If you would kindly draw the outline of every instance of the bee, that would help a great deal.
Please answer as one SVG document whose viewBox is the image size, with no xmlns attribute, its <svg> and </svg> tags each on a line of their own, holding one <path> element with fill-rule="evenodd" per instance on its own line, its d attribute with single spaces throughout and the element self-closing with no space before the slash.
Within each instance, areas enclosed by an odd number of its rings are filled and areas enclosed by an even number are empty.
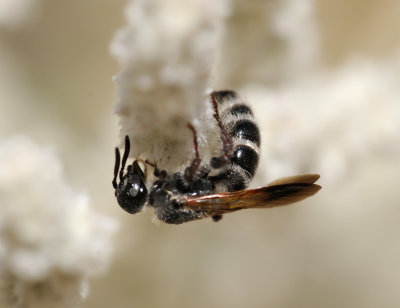
<svg viewBox="0 0 400 308">
<path fill-rule="evenodd" d="M 321 187 L 315 183 L 319 178 L 318 174 L 297 175 L 276 180 L 266 186 L 255 189 L 246 190 L 256 171 L 259 159 L 260 133 L 252 111 L 238 96 L 234 91 L 213 91 L 210 96 L 215 119 L 220 131 L 222 150 L 220 156 L 212 157 L 208 163 L 203 163 L 199 155 L 196 129 L 188 123 L 188 128 L 192 131 L 195 156 L 190 165 L 185 168 L 184 172 L 176 172 L 172 174 L 158 168 L 157 164 L 147 161 L 136 160 L 125 169 L 130 150 L 130 141 L 128 136 L 125 137 L 125 148 L 120 169 L 121 158 L 119 148 L 115 149 L 116 158 L 112 183 L 115 190 L 115 195 L 121 208 L 132 214 L 140 212 L 146 203 L 153 208 L 158 219 L 169 224 L 179 224 L 200 219 L 211 218 L 215 221 L 219 221 L 223 215 L 244 209 L 257 208 L 269 208 L 286 205 L 300 201 L 317 193 Z M 139 164 L 139 161 L 154 168 L 155 180 L 148 191 L 146 185 L 146 176 Z"/>
</svg>

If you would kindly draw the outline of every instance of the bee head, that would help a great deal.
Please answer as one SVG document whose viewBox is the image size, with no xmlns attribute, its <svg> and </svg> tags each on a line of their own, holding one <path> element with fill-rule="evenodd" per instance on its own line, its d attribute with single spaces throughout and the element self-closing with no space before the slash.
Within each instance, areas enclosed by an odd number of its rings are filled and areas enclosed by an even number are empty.
<svg viewBox="0 0 400 308">
<path fill-rule="evenodd" d="M 112 183 L 115 190 L 115 195 L 121 208 L 131 214 L 137 213 L 141 211 L 147 199 L 148 193 L 145 183 L 145 176 L 137 161 L 134 161 L 132 165 L 128 165 L 126 174 L 124 174 L 125 165 L 129 154 L 130 146 L 129 137 L 125 136 L 125 149 L 122 161 L 122 166 L 119 171 L 120 161 L 120 154 L 118 148 L 116 148 L 116 159 L 114 171 L 114 177 Z M 119 172 L 119 183 L 117 183 L 117 178 Z"/>
</svg>

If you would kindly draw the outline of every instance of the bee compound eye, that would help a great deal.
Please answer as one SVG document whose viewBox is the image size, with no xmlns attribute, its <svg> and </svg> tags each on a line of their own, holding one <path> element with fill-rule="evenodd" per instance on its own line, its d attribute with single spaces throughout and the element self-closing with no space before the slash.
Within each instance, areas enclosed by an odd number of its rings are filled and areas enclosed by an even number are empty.
<svg viewBox="0 0 400 308">
<path fill-rule="evenodd" d="M 138 184 L 132 184 L 132 186 L 129 190 L 129 195 L 133 197 L 136 197 L 140 190 L 140 185 Z"/>
<path fill-rule="evenodd" d="M 141 184 L 140 178 L 136 175 L 130 175 L 128 181 L 130 185 L 129 191 L 128 191 L 130 196 L 135 197 L 137 196 L 140 191 L 140 182 Z"/>
</svg>

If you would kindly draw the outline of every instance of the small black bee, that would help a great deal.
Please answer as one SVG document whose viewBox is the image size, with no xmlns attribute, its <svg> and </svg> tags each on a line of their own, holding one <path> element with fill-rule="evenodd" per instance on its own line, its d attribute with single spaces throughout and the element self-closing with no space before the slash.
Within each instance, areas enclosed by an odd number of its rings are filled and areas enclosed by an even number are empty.
<svg viewBox="0 0 400 308">
<path fill-rule="evenodd" d="M 130 149 L 130 141 L 128 136 L 125 137 L 125 149 L 120 170 L 120 156 L 119 149 L 115 148 L 116 158 L 114 173 L 114 177 L 112 182 L 118 202 L 122 209 L 133 215 L 141 210 L 146 202 L 153 208 L 158 219 L 171 224 L 177 224 L 210 217 L 215 221 L 221 220 L 223 214 L 249 208 L 268 208 L 290 204 L 304 199 L 315 194 L 321 187 L 315 183 L 320 176 L 316 174 L 300 175 L 277 180 L 264 187 L 250 190 L 245 190 L 255 173 L 259 158 L 260 134 L 251 109 L 232 91 L 217 91 L 211 93 L 210 97 L 214 112 L 214 117 L 220 129 L 222 145 L 222 154 L 211 159 L 209 163 L 202 163 L 198 152 L 197 135 L 193 125 L 188 125 L 193 134 L 195 158 L 183 173 L 177 172 L 171 175 L 164 170 L 160 170 L 157 165 L 148 161 L 143 162 L 154 168 L 154 175 L 158 178 L 151 187 L 149 193 L 146 187 L 146 177 L 137 160 L 127 167 L 127 173 L 124 172 Z M 118 173 L 120 182 L 117 183 Z"/>
</svg>

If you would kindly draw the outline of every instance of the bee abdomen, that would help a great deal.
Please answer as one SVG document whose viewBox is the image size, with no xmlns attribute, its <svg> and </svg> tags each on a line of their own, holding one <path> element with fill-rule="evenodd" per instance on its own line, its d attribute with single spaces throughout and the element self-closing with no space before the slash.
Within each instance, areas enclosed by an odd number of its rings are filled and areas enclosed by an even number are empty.
<svg viewBox="0 0 400 308">
<path fill-rule="evenodd" d="M 239 166 L 245 171 L 252 177 L 254 176 L 258 163 L 258 154 L 252 147 L 244 145 L 240 145 L 235 148 L 235 150 L 232 159 L 232 164 L 237 164 L 235 165 Z"/>
<path fill-rule="evenodd" d="M 255 121 L 253 113 L 249 106 L 233 91 L 225 90 L 227 91 L 218 91 L 213 94 L 218 104 L 218 110 L 224 131 L 223 133 L 227 134 L 231 143 L 230 164 L 216 176 L 215 183 L 219 188 L 224 187 L 229 191 L 245 189 L 255 173 L 258 163 L 259 158 L 260 136 L 259 129 Z"/>
<path fill-rule="evenodd" d="M 252 115 L 252 111 L 251 110 L 247 105 L 243 104 L 235 104 L 237 105 L 233 105 L 229 110 L 229 113 L 233 115 L 249 114 Z"/>
<path fill-rule="evenodd" d="M 243 119 L 245 120 L 240 120 L 234 121 L 233 126 L 231 130 L 231 134 L 233 138 L 241 139 L 245 139 L 250 141 L 253 142 L 258 148 L 260 145 L 260 135 L 259 130 L 256 124 L 252 121 L 248 119 Z"/>
</svg>

